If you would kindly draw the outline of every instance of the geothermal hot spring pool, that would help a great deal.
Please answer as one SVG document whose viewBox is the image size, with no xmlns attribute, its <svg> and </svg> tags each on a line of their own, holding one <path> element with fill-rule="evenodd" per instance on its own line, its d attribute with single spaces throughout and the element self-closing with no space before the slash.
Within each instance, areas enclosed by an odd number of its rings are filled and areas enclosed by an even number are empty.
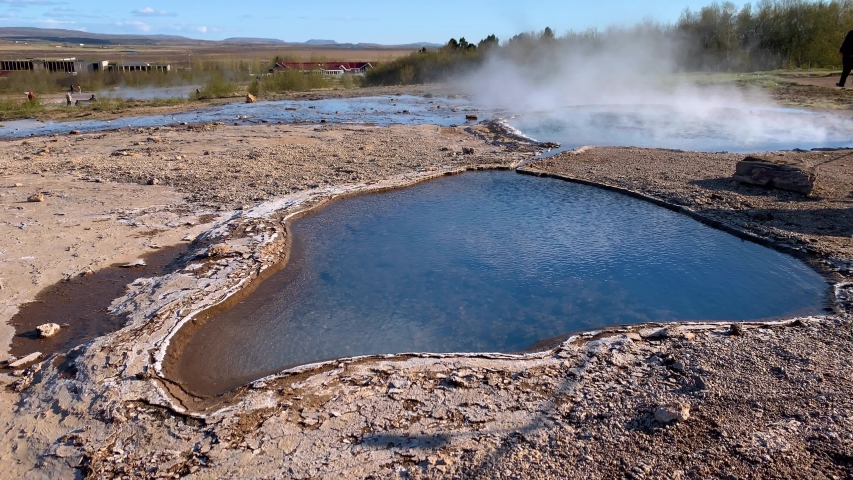
<svg viewBox="0 0 853 480">
<path fill-rule="evenodd" d="M 543 340 L 575 331 L 609 325 L 672 320 L 743 320 L 818 313 L 823 309 L 828 285 L 821 276 L 799 260 L 711 228 L 688 217 L 630 197 L 593 187 L 503 171 L 470 173 L 437 179 L 403 189 L 342 199 L 292 223 L 291 261 L 234 307 L 212 317 L 187 339 L 180 354 L 167 357 L 166 374 L 198 395 L 216 394 L 288 367 L 341 357 L 406 352 L 519 352 Z"/>
</svg>

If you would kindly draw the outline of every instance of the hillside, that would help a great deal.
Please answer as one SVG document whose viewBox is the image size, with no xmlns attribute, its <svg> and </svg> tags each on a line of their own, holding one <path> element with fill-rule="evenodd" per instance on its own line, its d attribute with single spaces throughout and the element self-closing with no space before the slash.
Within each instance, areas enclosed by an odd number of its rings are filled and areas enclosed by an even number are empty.
<svg viewBox="0 0 853 480">
<path fill-rule="evenodd" d="M 38 43 L 47 42 L 110 46 L 111 45 L 146 45 L 199 46 L 203 45 L 214 46 L 218 44 L 237 45 L 302 45 L 316 47 L 330 47 L 348 49 L 372 49 L 391 48 L 402 49 L 428 47 L 438 47 L 441 45 L 429 43 L 415 43 L 403 45 L 384 45 L 369 43 L 338 43 L 333 40 L 318 40 L 314 39 L 303 42 L 290 42 L 278 39 L 245 37 L 234 37 L 218 41 L 202 40 L 173 35 L 120 35 L 91 33 L 75 30 L 34 28 L 28 27 L 0 27 L 0 41 L 15 42 L 29 42 Z"/>
<path fill-rule="evenodd" d="M 120 45 L 124 44 L 143 45 L 161 45 L 165 44 L 176 45 L 197 45 L 211 42 L 179 36 L 167 35 L 119 35 L 91 33 L 73 30 L 57 29 L 47 29 L 24 27 L 0 27 L 0 40 L 13 41 L 36 42 L 81 43 L 99 45 Z"/>
</svg>

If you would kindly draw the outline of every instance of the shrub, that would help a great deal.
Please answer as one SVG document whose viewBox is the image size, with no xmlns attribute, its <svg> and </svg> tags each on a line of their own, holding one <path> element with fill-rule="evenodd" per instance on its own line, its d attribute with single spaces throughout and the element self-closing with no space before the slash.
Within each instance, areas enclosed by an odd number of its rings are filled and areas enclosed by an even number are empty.
<svg viewBox="0 0 853 480">
<path fill-rule="evenodd" d="M 217 72 L 212 75 L 206 84 L 202 87 L 197 95 L 198 98 L 220 98 L 233 96 L 237 89 L 236 84 L 225 79 L 224 74 Z"/>
<path fill-rule="evenodd" d="M 44 106 L 38 98 L 34 100 L 30 101 L 26 99 L 4 98 L 0 98 L 0 120 L 7 120 L 27 118 L 31 118 L 44 111 Z"/>
</svg>

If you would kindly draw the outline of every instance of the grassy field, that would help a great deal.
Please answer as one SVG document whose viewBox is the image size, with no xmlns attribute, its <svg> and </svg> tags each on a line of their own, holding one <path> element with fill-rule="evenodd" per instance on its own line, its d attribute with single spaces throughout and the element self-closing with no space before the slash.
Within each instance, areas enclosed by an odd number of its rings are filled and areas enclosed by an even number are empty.
<svg viewBox="0 0 853 480">
<path fill-rule="evenodd" d="M 59 48 L 48 44 L 33 45 L 0 43 L 0 59 L 10 59 L 52 57 L 74 57 L 88 61 L 108 60 L 112 61 L 131 60 L 170 63 L 175 69 L 189 69 L 211 63 L 258 63 L 267 68 L 274 57 L 279 56 L 294 61 L 342 61 L 382 63 L 410 54 L 411 50 L 402 50 L 390 48 L 362 49 L 347 49 L 330 47 L 295 47 L 283 45 L 227 45 L 205 46 L 141 46 L 127 45 L 102 47 L 72 46 Z M 139 52 L 134 54 L 129 54 L 125 52 Z"/>
<path fill-rule="evenodd" d="M 114 87 L 132 88 L 201 85 L 200 98 L 220 98 L 250 92 L 256 95 L 281 93 L 287 91 L 302 91 L 319 88 L 353 88 L 360 85 L 360 80 L 348 78 L 342 81 L 319 78 L 305 78 L 288 75 L 257 79 L 256 75 L 266 73 L 275 58 L 286 61 L 305 62 L 346 61 L 365 61 L 378 65 L 412 53 L 408 50 L 386 48 L 364 49 L 349 49 L 319 46 L 311 48 L 273 45 L 133 46 L 58 46 L 46 44 L 13 44 L 6 42 L 0 44 L 0 59 L 75 57 L 87 61 L 109 60 L 114 62 L 129 61 L 165 62 L 173 66 L 169 74 L 140 72 L 127 73 L 109 72 L 75 75 L 40 72 L 14 72 L 0 79 L 0 93 L 7 101 L 0 106 L 7 117 L 17 118 L 23 110 L 16 103 L 29 90 L 41 96 L 64 93 L 71 84 L 80 85 L 86 93 L 108 90 Z"/>
</svg>

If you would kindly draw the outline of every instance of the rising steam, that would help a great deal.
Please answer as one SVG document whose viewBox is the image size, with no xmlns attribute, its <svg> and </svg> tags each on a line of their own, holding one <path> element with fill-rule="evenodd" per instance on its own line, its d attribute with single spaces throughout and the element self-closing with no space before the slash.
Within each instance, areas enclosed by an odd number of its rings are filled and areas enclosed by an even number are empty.
<svg viewBox="0 0 853 480">
<path fill-rule="evenodd" d="M 681 46 L 671 38 L 625 32 L 602 41 L 587 43 L 529 39 L 492 51 L 481 66 L 456 80 L 477 104 L 516 116 L 512 123 L 525 133 L 540 140 L 559 141 L 571 148 L 587 145 L 626 145 L 713 151 L 750 151 L 843 146 L 853 145 L 853 124 L 848 117 L 782 108 L 760 89 L 736 86 L 732 83 L 700 83 L 704 75 L 684 73 L 675 60 Z"/>
</svg>

